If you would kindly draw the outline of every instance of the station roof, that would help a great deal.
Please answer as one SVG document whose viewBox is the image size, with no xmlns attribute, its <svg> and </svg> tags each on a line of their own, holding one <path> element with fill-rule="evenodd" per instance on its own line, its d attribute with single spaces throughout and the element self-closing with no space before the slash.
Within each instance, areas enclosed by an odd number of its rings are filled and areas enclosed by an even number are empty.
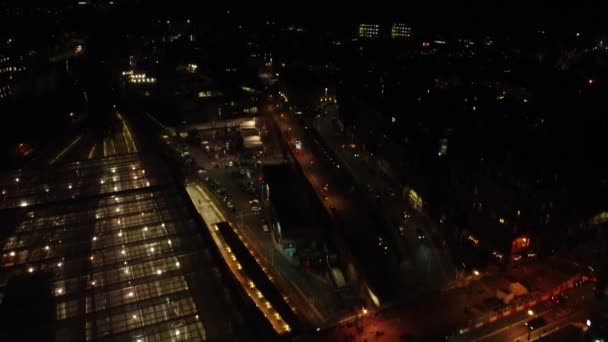
<svg viewBox="0 0 608 342">
<path fill-rule="evenodd" d="M 240 340 L 248 335 L 248 330 L 239 311 L 237 300 L 228 298 L 230 292 L 223 281 L 216 261 L 209 252 L 210 246 L 201 233 L 201 222 L 194 215 L 180 188 L 173 184 L 160 159 L 138 155 L 123 156 L 73 163 L 53 168 L 45 172 L 15 172 L 0 179 L 1 188 L 10 191 L 0 199 L 0 215 L 7 218 L 0 236 L 0 293 L 15 278 L 49 274 L 51 279 L 48 288 L 53 300 L 55 339 L 62 341 L 165 341 L 219 339 Z"/>
</svg>

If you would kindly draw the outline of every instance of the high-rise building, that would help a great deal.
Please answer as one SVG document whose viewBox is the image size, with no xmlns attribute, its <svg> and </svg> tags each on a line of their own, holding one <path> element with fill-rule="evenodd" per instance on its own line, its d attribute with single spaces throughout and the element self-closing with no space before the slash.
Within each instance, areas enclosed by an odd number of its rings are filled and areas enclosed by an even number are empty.
<svg viewBox="0 0 608 342">
<path fill-rule="evenodd" d="M 14 94 L 14 89 L 17 81 L 21 79 L 23 74 L 26 69 L 23 60 L 23 56 L 15 57 L 7 56 L 0 54 L 0 103 L 4 100 L 8 99 L 8 97 Z"/>
<path fill-rule="evenodd" d="M 391 27 L 391 38 L 394 39 L 407 38 L 411 37 L 411 27 L 405 24 L 401 23 L 393 23 Z"/>
<path fill-rule="evenodd" d="M 360 24 L 359 26 L 358 33 L 358 37 L 361 38 L 374 39 L 379 38 L 380 30 L 380 25 L 376 24 Z"/>
</svg>

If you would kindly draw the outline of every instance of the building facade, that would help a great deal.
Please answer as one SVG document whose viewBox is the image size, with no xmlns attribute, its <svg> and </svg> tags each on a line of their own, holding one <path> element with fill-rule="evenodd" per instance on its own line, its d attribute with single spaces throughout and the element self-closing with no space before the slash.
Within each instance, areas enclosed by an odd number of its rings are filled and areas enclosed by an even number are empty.
<svg viewBox="0 0 608 342">
<path fill-rule="evenodd" d="M 358 36 L 359 38 L 372 39 L 376 39 L 380 37 L 380 25 L 376 24 L 360 24 L 358 28 Z"/>
</svg>

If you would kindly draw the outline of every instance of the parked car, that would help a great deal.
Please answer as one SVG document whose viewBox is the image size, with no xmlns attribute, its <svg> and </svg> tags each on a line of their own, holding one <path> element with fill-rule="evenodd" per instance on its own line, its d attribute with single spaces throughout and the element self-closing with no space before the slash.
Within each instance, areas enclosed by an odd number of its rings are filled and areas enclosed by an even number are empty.
<svg viewBox="0 0 608 342">
<path fill-rule="evenodd" d="M 529 330 L 535 330 L 544 326 L 545 324 L 546 326 L 546 322 L 543 317 L 537 317 L 525 323 Z"/>
</svg>

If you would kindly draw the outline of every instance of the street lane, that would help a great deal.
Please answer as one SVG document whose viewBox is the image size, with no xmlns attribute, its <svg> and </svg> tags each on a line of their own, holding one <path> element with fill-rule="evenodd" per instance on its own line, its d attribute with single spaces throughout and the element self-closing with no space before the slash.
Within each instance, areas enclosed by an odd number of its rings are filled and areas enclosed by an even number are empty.
<svg viewBox="0 0 608 342">
<path fill-rule="evenodd" d="M 589 312 L 595 300 L 593 295 L 592 284 L 589 283 L 583 286 L 575 288 L 567 292 L 569 298 L 566 303 L 556 304 L 550 301 L 544 302 L 531 308 L 533 315 L 531 315 L 525 310 L 509 316 L 460 336 L 457 336 L 453 341 L 510 341 L 515 340 L 523 335 L 527 338 L 528 331 L 524 323 L 535 317 L 541 317 L 545 318 L 547 322 L 557 321 L 556 325 L 568 316 L 578 317 L 579 313 Z"/>
<path fill-rule="evenodd" d="M 388 225 L 394 239 L 400 246 L 406 256 L 412 257 L 419 279 L 426 280 L 418 285 L 418 289 L 425 291 L 438 289 L 447 281 L 453 277 L 454 271 L 447 250 L 436 242 L 442 240 L 438 235 L 437 228 L 433 228 L 431 222 L 423 215 L 409 205 L 407 200 L 402 197 L 401 188 L 389 182 L 387 178 L 383 176 L 380 170 L 371 173 L 371 163 L 363 160 L 370 155 L 357 149 L 353 150 L 347 146 L 352 143 L 332 125 L 332 116 L 328 115 L 323 117 L 316 118 L 315 127 L 328 146 L 350 173 L 360 189 L 374 189 L 368 192 L 368 198 L 370 203 L 383 213 L 384 217 L 388 218 Z M 417 229 L 422 230 L 427 238 L 421 242 L 415 233 Z M 407 222 L 403 222 L 401 215 L 405 209 L 410 216 Z M 405 232 L 401 233 L 395 221 L 404 227 Z M 379 202 L 374 196 L 380 195 Z M 397 196 L 391 196 L 391 190 Z"/>
<path fill-rule="evenodd" d="M 348 247 L 341 252 L 349 251 L 356 256 L 356 263 L 362 264 L 365 270 L 365 277 L 357 273 L 358 269 L 354 264 L 346 269 L 347 277 L 354 282 L 354 286 L 359 287 L 359 293 L 379 305 L 387 298 L 395 296 L 400 290 L 399 281 L 386 281 L 393 278 L 394 270 L 399 269 L 398 258 L 390 247 L 385 244 L 387 240 L 377 228 L 379 224 L 372 219 L 368 207 L 354 199 L 352 194 L 338 189 L 335 185 L 341 183 L 325 167 L 313 153 L 310 148 L 313 142 L 308 139 L 304 128 L 300 127 L 290 115 L 278 113 L 269 113 L 282 133 L 282 138 L 288 142 L 302 171 L 317 193 L 319 198 L 332 218 L 333 223 L 343 235 L 337 238 L 337 243 L 340 244 L 340 239 L 348 241 Z M 327 193 L 332 197 L 324 201 L 325 192 L 322 188 L 325 184 L 329 184 L 329 189 L 334 189 Z M 297 139 L 302 141 L 304 148 L 298 150 L 293 146 Z M 349 263 L 353 256 L 345 255 Z M 367 280 L 373 281 L 373 285 L 367 284 Z M 372 292 L 366 291 L 371 288 Z"/>
</svg>

